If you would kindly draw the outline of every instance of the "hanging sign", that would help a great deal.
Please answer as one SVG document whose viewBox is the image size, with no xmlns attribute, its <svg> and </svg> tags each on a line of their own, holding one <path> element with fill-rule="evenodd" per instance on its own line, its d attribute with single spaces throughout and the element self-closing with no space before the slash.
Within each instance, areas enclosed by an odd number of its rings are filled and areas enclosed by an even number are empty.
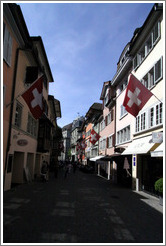
<svg viewBox="0 0 166 246">
<path fill-rule="evenodd" d="M 163 141 L 163 132 L 153 132 L 152 135 L 152 139 L 153 143 L 162 143 Z"/>
<path fill-rule="evenodd" d="M 29 142 L 25 139 L 19 139 L 17 142 L 18 145 L 21 146 L 26 146 L 28 143 Z"/>
</svg>

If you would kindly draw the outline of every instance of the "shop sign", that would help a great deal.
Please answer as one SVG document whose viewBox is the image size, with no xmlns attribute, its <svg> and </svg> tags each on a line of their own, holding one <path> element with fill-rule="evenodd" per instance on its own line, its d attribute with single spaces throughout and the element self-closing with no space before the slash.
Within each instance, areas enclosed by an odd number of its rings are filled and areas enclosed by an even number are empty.
<svg viewBox="0 0 166 246">
<path fill-rule="evenodd" d="M 153 132 L 152 135 L 152 139 L 153 143 L 162 143 L 163 141 L 163 132 Z"/>
<path fill-rule="evenodd" d="M 25 139 L 19 139 L 17 142 L 18 145 L 21 146 L 26 146 L 28 143 L 29 142 Z"/>
</svg>

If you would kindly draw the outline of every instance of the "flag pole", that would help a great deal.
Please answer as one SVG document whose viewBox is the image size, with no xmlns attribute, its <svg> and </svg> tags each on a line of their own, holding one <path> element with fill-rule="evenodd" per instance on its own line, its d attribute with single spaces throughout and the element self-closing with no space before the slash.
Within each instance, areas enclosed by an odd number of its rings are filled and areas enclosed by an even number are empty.
<svg viewBox="0 0 166 246">
<path fill-rule="evenodd" d="M 41 78 L 44 74 L 42 75 L 33 82 L 29 87 L 25 89 L 14 98 L 11 102 L 6 105 L 6 109 L 7 108 L 12 104 L 13 104 L 14 101 L 19 97 L 27 90 L 32 86 L 34 85 L 37 80 Z"/>
<path fill-rule="evenodd" d="M 159 102 L 163 103 L 159 98 L 152 93 L 153 95 Z"/>
</svg>

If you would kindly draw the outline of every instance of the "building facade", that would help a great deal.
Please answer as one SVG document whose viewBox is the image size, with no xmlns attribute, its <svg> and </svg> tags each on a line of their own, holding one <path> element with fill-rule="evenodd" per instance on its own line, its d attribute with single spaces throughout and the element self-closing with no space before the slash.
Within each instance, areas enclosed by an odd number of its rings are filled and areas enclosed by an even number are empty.
<svg viewBox="0 0 166 246">
<path fill-rule="evenodd" d="M 115 91 L 112 85 L 111 81 L 103 82 L 103 86 L 100 98 L 101 101 L 102 99 L 102 108 L 103 112 L 102 113 L 102 117 L 100 120 L 100 127 L 99 152 L 99 156 L 101 156 L 101 158 L 97 160 L 98 165 L 99 175 L 100 175 L 114 182 L 116 181 L 116 165 L 113 159 L 115 143 L 115 114 L 116 110 L 115 105 Z"/>
<path fill-rule="evenodd" d="M 80 138 L 82 138 L 82 132 L 80 132 L 81 127 L 84 121 L 84 117 L 82 116 L 80 117 L 79 117 L 73 121 L 72 125 L 71 134 L 71 160 L 72 162 L 77 161 L 78 161 L 78 153 L 79 155 L 77 148 L 77 143 Z"/>
<path fill-rule="evenodd" d="M 70 139 L 71 135 L 72 123 L 71 123 L 67 125 L 66 125 L 62 128 L 63 142 L 64 147 L 64 151 L 61 155 L 61 159 L 62 161 L 66 161 L 70 160 Z"/>
<path fill-rule="evenodd" d="M 132 72 L 142 83 L 142 84 L 152 92 L 154 96 L 151 97 L 139 113 L 134 122 L 133 141 L 123 153 L 125 156 L 126 154 L 132 158 L 132 164 L 133 188 L 144 190 L 155 194 L 154 184 L 157 179 L 163 176 L 163 149 L 162 145 L 163 139 L 163 100 L 164 96 L 163 91 L 164 91 L 163 70 L 163 59 L 164 51 L 163 8 L 162 4 L 159 3 L 154 5 L 142 27 L 137 30 L 131 41 L 130 54 L 133 58 L 133 63 Z M 160 156 L 155 151 L 157 147 L 160 148 Z"/>
<path fill-rule="evenodd" d="M 10 189 L 13 185 L 22 183 L 33 180 L 38 175 L 40 175 L 40 168 L 43 160 L 50 162 L 50 157 L 52 145 L 52 129 L 56 127 L 52 120 L 52 118 L 58 117 L 56 115 L 52 116 L 53 112 L 50 107 L 48 97 L 49 83 L 53 82 L 53 78 L 43 43 L 41 37 L 30 37 L 20 8 L 17 4 L 3 3 L 4 15 L 4 53 L 3 68 L 4 90 L 4 141 L 4 190 Z M 21 95 L 41 76 L 44 76 L 43 83 L 43 101 L 44 113 L 40 119 L 35 119 L 31 113 L 28 106 Z"/>
<path fill-rule="evenodd" d="M 119 60 L 117 64 L 117 70 L 112 80 L 112 86 L 114 86 L 116 95 L 116 116 L 115 114 L 116 121 L 115 130 L 116 128 L 115 134 L 116 138 L 115 145 L 115 152 L 118 155 L 114 157 L 114 160 L 116 164 L 117 168 L 117 183 L 119 183 L 131 187 L 132 179 L 132 167 L 131 158 L 127 156 L 122 156 L 121 154 L 127 147 L 132 140 L 132 133 L 134 129 L 134 116 L 133 116 L 126 111 L 123 105 L 124 97 L 125 97 L 126 89 L 128 82 L 128 77 L 131 72 L 132 68 L 132 60 L 129 54 L 130 44 L 131 43 L 128 43 L 123 50 L 120 56 Z M 125 164 L 127 161 L 127 170 Z"/>
</svg>

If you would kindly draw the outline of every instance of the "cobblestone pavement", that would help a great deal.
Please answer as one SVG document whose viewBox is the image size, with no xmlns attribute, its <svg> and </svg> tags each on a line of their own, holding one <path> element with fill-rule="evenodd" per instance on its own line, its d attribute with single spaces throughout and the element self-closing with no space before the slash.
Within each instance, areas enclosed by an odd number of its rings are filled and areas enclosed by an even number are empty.
<svg viewBox="0 0 166 246">
<path fill-rule="evenodd" d="M 163 219 L 162 206 L 158 205 L 158 199 L 120 187 L 116 185 L 112 185 L 109 181 L 103 179 L 93 174 L 86 174 L 79 171 L 75 173 L 70 173 L 66 179 L 64 179 L 64 173 L 61 169 L 56 180 L 51 172 L 48 183 L 35 182 L 18 186 L 11 190 L 4 192 L 4 207 L 3 220 L 4 224 L 3 233 L 3 243 L 10 243 L 63 243 L 69 244 L 78 243 L 131 243 L 163 243 Z"/>
</svg>

